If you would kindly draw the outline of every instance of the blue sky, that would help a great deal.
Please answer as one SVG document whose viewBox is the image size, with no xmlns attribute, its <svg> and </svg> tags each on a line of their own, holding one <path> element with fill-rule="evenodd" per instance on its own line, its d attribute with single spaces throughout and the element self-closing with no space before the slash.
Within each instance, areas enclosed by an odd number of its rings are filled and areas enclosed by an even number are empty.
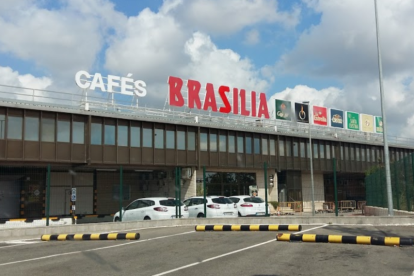
<svg viewBox="0 0 414 276">
<path fill-rule="evenodd" d="M 125 0 L 37 0 L 6 0 L 0 2 L 0 84 L 56 90 L 75 93 L 79 91 L 74 83 L 74 75 L 79 70 L 124 76 L 131 72 L 136 79 L 146 80 L 148 93 L 141 103 L 153 107 L 163 107 L 166 97 L 168 76 L 196 79 L 202 83 L 212 82 L 217 87 L 222 84 L 266 93 L 269 103 L 276 98 L 294 101 L 311 101 L 312 104 L 380 116 L 380 106 L 374 9 L 374 0 L 225 0 L 143 0 L 139 1 Z M 412 32 L 414 25 L 414 0 L 377 0 L 380 23 L 387 119 L 391 133 L 401 136 L 414 137 L 414 117 L 410 107 L 414 105 L 414 36 Z"/>
</svg>

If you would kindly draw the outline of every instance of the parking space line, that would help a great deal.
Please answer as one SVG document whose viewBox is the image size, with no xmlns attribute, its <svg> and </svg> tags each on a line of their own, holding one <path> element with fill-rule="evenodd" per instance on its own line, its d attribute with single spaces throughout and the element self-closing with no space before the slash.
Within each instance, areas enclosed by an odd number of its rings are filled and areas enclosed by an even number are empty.
<svg viewBox="0 0 414 276">
<path fill-rule="evenodd" d="M 169 274 L 180 270 L 207 262 L 220 258 L 247 250 L 256 247 L 276 241 L 273 239 L 262 243 L 247 247 L 230 252 L 214 257 L 198 262 L 193 263 L 183 266 L 167 271 L 158 274 L 152 275 L 155 276 L 159 276 Z M 293 233 L 295 234 L 299 234 L 301 233 L 310 231 L 328 226 L 330 224 L 326 224 L 308 229 L 301 231 Z"/>
<path fill-rule="evenodd" d="M 165 236 L 164 236 L 153 238 L 142 240 L 134 241 L 126 243 L 115 245 L 97 248 L 80 251 L 76 251 L 58 254 L 51 255 L 35 258 L 17 261 L 5 263 L 0 263 L 0 266 L 4 266 L 8 265 L 21 263 L 34 261 L 51 258 L 81 253 L 107 249 L 110 248 L 118 247 L 122 246 L 131 245 L 137 243 L 143 242 L 160 239 L 172 237 L 182 235 L 193 233 L 195 233 L 195 231 L 188 231 L 190 232 L 186 232 Z"/>
</svg>

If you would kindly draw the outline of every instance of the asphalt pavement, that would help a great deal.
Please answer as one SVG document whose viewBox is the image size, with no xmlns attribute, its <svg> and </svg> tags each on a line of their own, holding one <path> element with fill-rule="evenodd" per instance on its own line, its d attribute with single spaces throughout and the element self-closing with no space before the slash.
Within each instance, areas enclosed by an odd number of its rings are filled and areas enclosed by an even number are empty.
<svg viewBox="0 0 414 276">
<path fill-rule="evenodd" d="M 140 232 L 140 240 L 72 241 L 40 241 L 40 238 L 0 242 L 0 267 L 1 275 L 166 275 L 192 276 L 197 275 L 359 275 L 413 275 L 414 271 L 414 246 L 384 246 L 353 244 L 292 242 L 276 241 L 276 235 L 281 232 L 290 233 L 286 231 L 259 231 L 231 231 L 227 232 L 219 231 L 196 232 L 193 226 L 173 226 L 132 229 L 125 229 L 129 232 Z M 342 225 L 320 224 L 318 225 L 303 225 L 301 233 L 327 235 L 386 236 L 413 237 L 414 226 L 398 226 Z"/>
</svg>

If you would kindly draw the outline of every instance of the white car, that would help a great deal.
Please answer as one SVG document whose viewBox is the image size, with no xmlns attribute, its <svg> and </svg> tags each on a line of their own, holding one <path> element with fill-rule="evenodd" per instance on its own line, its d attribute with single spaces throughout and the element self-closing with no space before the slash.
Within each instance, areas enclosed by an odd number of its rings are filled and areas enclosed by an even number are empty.
<svg viewBox="0 0 414 276">
<path fill-rule="evenodd" d="M 147 198 L 143 198 L 135 200 L 129 204 L 126 208 L 123 208 L 122 221 L 152 220 L 169 219 L 176 218 L 176 211 L 175 200 L 174 198 L 160 197 L 151 197 Z M 185 206 L 181 201 L 181 218 L 188 218 L 189 214 L 187 206 Z M 120 221 L 119 210 L 114 216 L 113 221 L 116 222 Z"/>
<path fill-rule="evenodd" d="M 206 204 L 207 218 L 228 217 L 237 217 L 237 208 L 235 204 L 227 197 L 221 196 L 206 196 Z M 204 217 L 204 197 L 200 196 L 196 196 L 184 200 L 184 204 L 188 207 L 189 217 Z"/>
<path fill-rule="evenodd" d="M 239 216 L 264 216 L 266 213 L 265 201 L 261 198 L 256 196 L 242 195 L 240 196 L 232 196 L 231 195 L 230 200 L 236 204 Z M 270 209 L 268 206 L 268 214 L 270 214 Z"/>
</svg>

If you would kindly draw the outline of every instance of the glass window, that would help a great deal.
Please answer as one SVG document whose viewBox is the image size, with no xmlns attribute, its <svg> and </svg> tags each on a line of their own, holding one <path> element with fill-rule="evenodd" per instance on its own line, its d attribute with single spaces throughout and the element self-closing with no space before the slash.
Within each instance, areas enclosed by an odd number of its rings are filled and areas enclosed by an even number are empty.
<svg viewBox="0 0 414 276">
<path fill-rule="evenodd" d="M 92 123 L 91 126 L 91 144 L 94 145 L 101 145 L 102 143 L 102 124 L 98 123 Z"/>
<path fill-rule="evenodd" d="M 55 142 L 55 119 L 51 118 L 42 118 L 42 124 L 41 137 L 43 142 Z"/>
<path fill-rule="evenodd" d="M 254 139 L 254 153 L 256 154 L 260 154 L 260 139 L 256 137 Z"/>
<path fill-rule="evenodd" d="M 302 158 L 305 158 L 306 156 L 306 152 L 305 143 L 306 142 L 302 141 L 300 143 L 300 154 Z"/>
<path fill-rule="evenodd" d="M 319 158 L 318 143 L 316 142 L 312 142 L 313 146 L 313 157 L 315 158 Z"/>
<path fill-rule="evenodd" d="M 174 137 L 175 132 L 172 130 L 166 130 L 166 148 L 169 149 L 174 149 L 175 147 L 175 135 Z"/>
<path fill-rule="evenodd" d="M 229 153 L 235 153 L 235 136 L 233 134 L 229 134 L 228 137 L 228 149 Z"/>
<path fill-rule="evenodd" d="M 200 133 L 200 150 L 203 151 L 207 151 L 208 149 L 208 137 L 207 133 Z"/>
<path fill-rule="evenodd" d="M 26 117 L 25 120 L 25 134 L 24 136 L 26 141 L 39 141 L 39 118 L 31 117 Z"/>
<path fill-rule="evenodd" d="M 240 153 L 244 153 L 244 137 L 238 136 L 237 137 L 237 152 Z"/>
<path fill-rule="evenodd" d="M 349 160 L 349 148 L 346 144 L 344 147 L 344 152 L 345 160 Z"/>
<path fill-rule="evenodd" d="M 141 127 L 137 126 L 131 126 L 130 131 L 130 141 L 131 147 L 140 147 L 141 145 L 140 141 L 141 139 Z"/>
<path fill-rule="evenodd" d="M 66 142 L 66 143 L 70 142 L 70 121 L 58 121 L 57 130 L 57 141 L 60 142 Z"/>
<path fill-rule="evenodd" d="M 320 158 L 325 158 L 325 145 L 323 144 L 321 144 L 319 148 L 320 148 Z"/>
<path fill-rule="evenodd" d="M 104 141 L 105 145 L 115 145 L 115 125 L 105 125 L 104 128 Z"/>
<path fill-rule="evenodd" d="M 285 156 L 285 155 L 284 141 L 283 140 L 279 140 L 279 150 L 280 156 Z"/>
<path fill-rule="evenodd" d="M 262 138 L 262 155 L 268 155 L 268 140 L 266 138 Z"/>
<path fill-rule="evenodd" d="M 226 135 L 222 134 L 220 134 L 219 137 L 219 146 L 220 152 L 226 152 L 227 145 L 226 142 Z"/>
<path fill-rule="evenodd" d="M 118 146 L 128 146 L 128 126 L 122 125 L 118 125 Z"/>
<path fill-rule="evenodd" d="M 299 155 L 299 143 L 297 142 L 293 142 L 293 155 L 294 157 L 298 157 Z"/>
<path fill-rule="evenodd" d="M 366 152 L 367 162 L 371 162 L 371 158 L 369 157 L 371 157 L 370 153 L 370 149 L 369 145 L 366 149 Z"/>
<path fill-rule="evenodd" d="M 245 138 L 246 146 L 246 154 L 252 154 L 252 137 L 247 137 Z"/>
<path fill-rule="evenodd" d="M 188 150 L 190 150 L 194 151 L 195 149 L 195 141 L 196 139 L 195 140 L 196 135 L 195 137 L 195 132 L 193 131 L 189 131 L 187 132 L 188 144 Z"/>
<path fill-rule="evenodd" d="M 217 152 L 217 134 L 213 133 L 210 133 L 210 151 L 213 152 Z"/>
<path fill-rule="evenodd" d="M 5 133 L 5 116 L 4 114 L 0 114 L 0 139 L 4 139 Z"/>
<path fill-rule="evenodd" d="M 143 147 L 152 147 L 153 145 L 153 140 L 152 142 L 153 136 L 153 132 L 152 128 L 143 128 Z"/>
<path fill-rule="evenodd" d="M 185 131 L 177 131 L 177 149 L 179 150 L 183 150 L 187 149 L 185 147 Z"/>
<path fill-rule="evenodd" d="M 361 161 L 360 158 L 360 148 L 361 147 L 357 146 L 355 148 L 355 153 L 356 161 Z"/>
<path fill-rule="evenodd" d="M 154 140 L 155 148 L 159 149 L 163 149 L 164 147 L 164 131 L 165 130 L 156 128 L 154 132 L 155 134 Z"/>
<path fill-rule="evenodd" d="M 74 121 L 73 124 L 72 139 L 72 143 L 77 144 L 84 144 L 84 122 L 78 122 Z"/>
<path fill-rule="evenodd" d="M 275 140 L 272 138 L 270 138 L 270 148 L 269 146 L 270 150 L 270 155 L 275 156 L 276 152 L 275 151 Z"/>
<path fill-rule="evenodd" d="M 286 143 L 286 156 L 290 157 L 291 155 L 292 157 L 292 144 L 290 140 L 287 140 Z"/>
<path fill-rule="evenodd" d="M 358 149 L 360 150 L 361 160 L 362 161 L 366 162 L 365 161 L 365 148 L 363 145 L 362 148 Z"/>
<path fill-rule="evenodd" d="M 331 148 L 329 144 L 327 144 L 326 147 L 326 157 L 327 159 L 331 159 Z"/>
</svg>

